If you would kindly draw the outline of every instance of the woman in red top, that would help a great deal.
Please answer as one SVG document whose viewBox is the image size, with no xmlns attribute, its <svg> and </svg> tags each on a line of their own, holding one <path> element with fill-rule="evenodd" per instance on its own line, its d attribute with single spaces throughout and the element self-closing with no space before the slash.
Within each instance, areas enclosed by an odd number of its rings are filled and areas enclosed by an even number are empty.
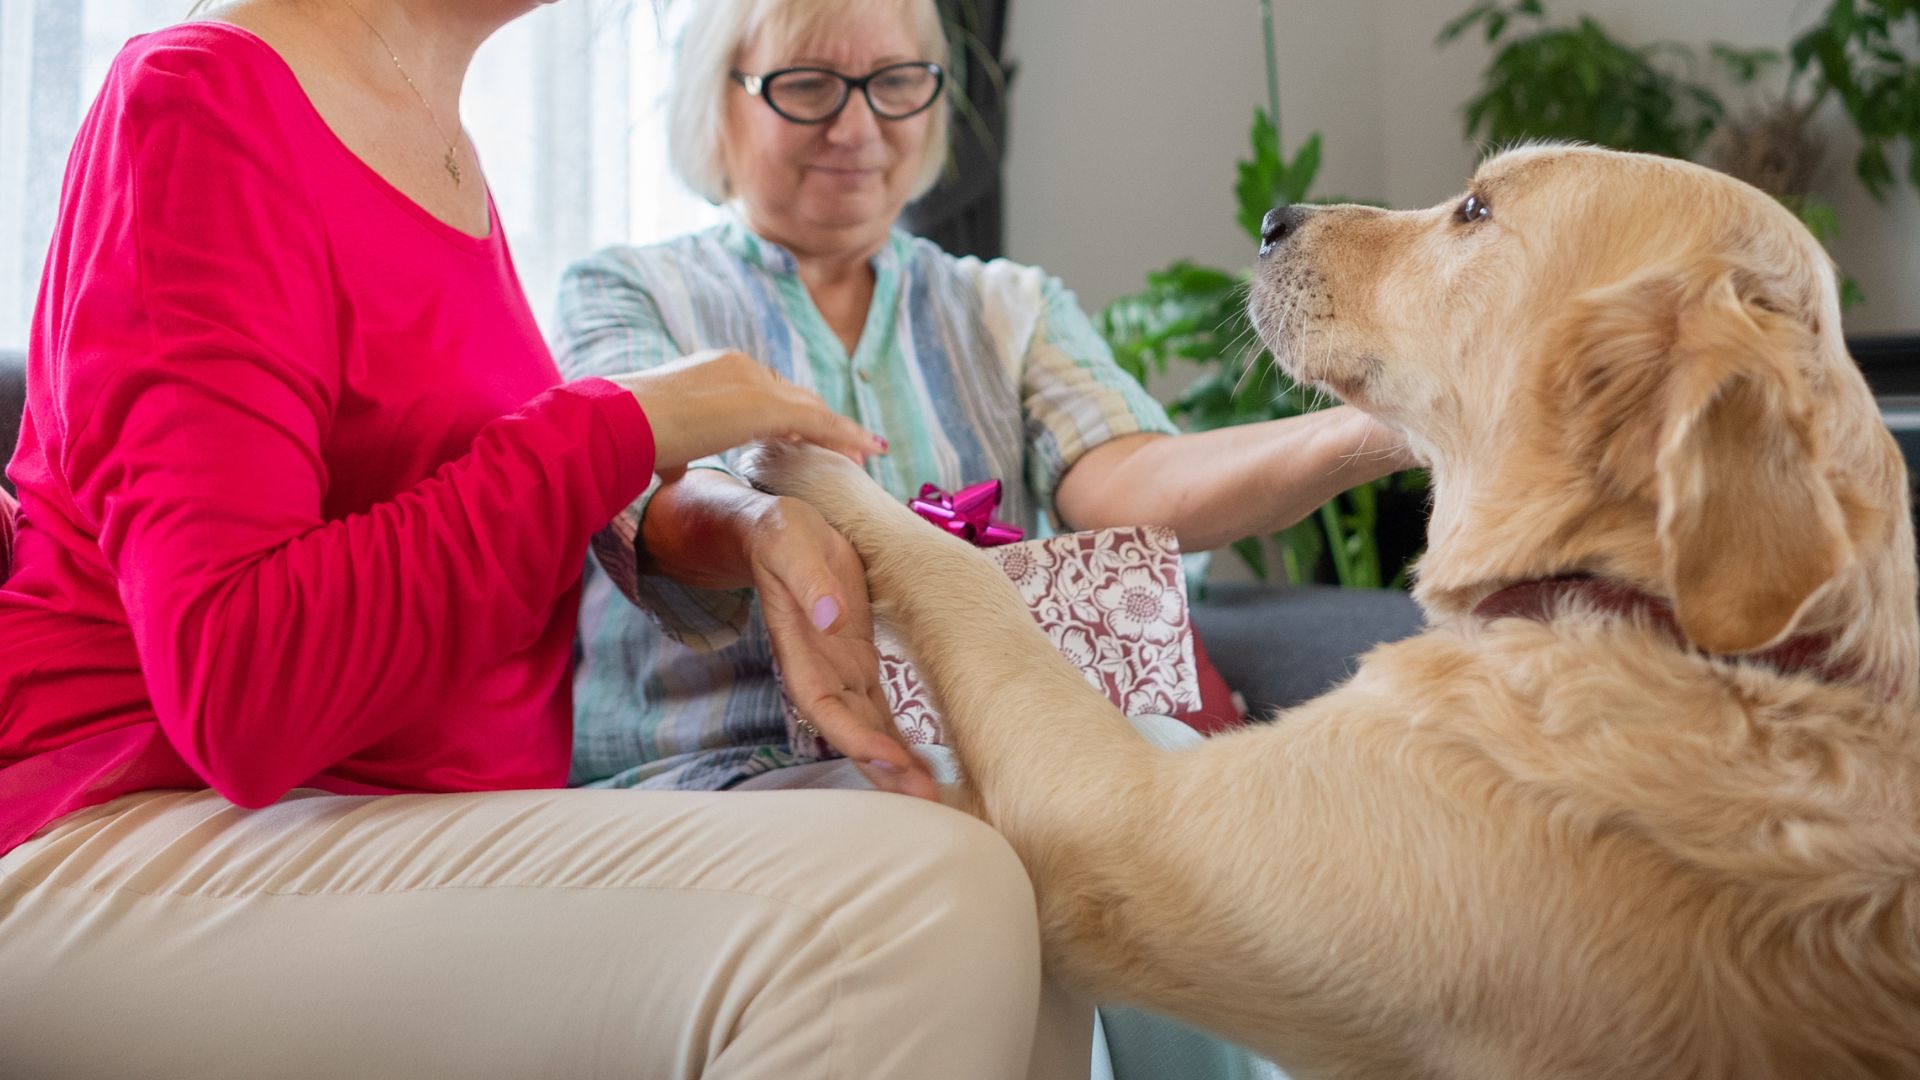
<svg viewBox="0 0 1920 1080">
<path fill-rule="evenodd" d="M 244 0 L 217 16 L 136 39 L 119 55 L 74 148 L 30 344 L 28 409 L 11 474 L 22 502 L 13 573 L 0 594 L 0 1076 L 1017 1076 L 1027 1071 L 1039 980 L 1031 891 L 1010 852 L 987 828 L 929 802 L 826 792 L 741 797 L 562 790 L 571 743 L 567 675 L 585 542 L 660 472 L 755 437 L 805 437 L 854 455 L 881 450 L 871 436 L 739 354 L 703 355 L 658 372 L 557 386 L 456 109 L 472 51 L 530 0 Z M 896 742 L 875 752 L 882 773 L 909 761 Z"/>
</svg>

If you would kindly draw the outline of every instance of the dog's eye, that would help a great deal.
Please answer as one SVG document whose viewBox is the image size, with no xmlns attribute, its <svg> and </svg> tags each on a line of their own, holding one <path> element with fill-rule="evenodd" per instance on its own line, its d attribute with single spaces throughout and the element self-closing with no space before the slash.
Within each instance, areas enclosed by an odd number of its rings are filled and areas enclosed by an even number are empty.
<svg viewBox="0 0 1920 1080">
<path fill-rule="evenodd" d="M 1491 207 L 1477 195 L 1469 194 L 1456 209 L 1454 216 L 1456 221 L 1466 224 L 1476 223 L 1488 219 L 1491 213 Z"/>
</svg>

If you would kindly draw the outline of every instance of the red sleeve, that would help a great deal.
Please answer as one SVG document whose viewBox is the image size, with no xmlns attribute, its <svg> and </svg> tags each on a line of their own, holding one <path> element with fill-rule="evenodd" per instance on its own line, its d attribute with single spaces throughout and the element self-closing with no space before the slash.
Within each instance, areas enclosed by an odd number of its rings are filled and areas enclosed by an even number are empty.
<svg viewBox="0 0 1920 1080">
<path fill-rule="evenodd" d="M 158 720 L 177 751 L 208 784 L 236 803 L 256 807 L 409 724 L 458 685 L 530 643 L 579 574 L 589 536 L 642 491 L 652 472 L 652 435 L 633 397 L 602 380 L 552 390 L 484 428 L 464 454 L 399 498 L 339 521 L 320 517 L 327 478 L 320 451 L 340 389 L 339 320 L 319 214 L 256 73 L 242 61 L 191 48 L 157 49 L 116 69 L 77 158 L 91 174 L 75 222 L 98 270 L 76 276 L 65 332 L 67 449 L 60 466 L 116 577 Z"/>
</svg>

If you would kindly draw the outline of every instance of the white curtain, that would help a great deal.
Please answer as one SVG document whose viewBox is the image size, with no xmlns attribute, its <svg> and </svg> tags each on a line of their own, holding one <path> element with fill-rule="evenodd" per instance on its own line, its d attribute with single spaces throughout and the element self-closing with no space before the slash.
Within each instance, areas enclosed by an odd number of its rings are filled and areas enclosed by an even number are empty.
<svg viewBox="0 0 1920 1080">
<path fill-rule="evenodd" d="M 658 104 L 667 69 L 667 52 L 651 3 L 628 0 L 569 0 L 542 8 L 501 31 L 477 56 L 462 102 L 463 119 L 482 158 L 529 300 L 547 325 L 559 276 L 568 263 L 609 242 L 643 243 L 709 224 L 722 214 L 673 180 L 666 165 L 664 123 Z M 60 181 L 74 135 L 114 56 L 129 37 L 179 21 L 192 0 L 0 0 L 0 350 L 23 346 L 57 207 Z"/>
</svg>

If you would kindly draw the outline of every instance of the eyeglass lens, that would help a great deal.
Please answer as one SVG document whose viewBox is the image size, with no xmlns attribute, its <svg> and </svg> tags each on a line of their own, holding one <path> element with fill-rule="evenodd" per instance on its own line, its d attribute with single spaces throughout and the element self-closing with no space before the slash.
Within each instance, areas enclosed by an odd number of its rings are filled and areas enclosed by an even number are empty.
<svg viewBox="0 0 1920 1080">
<path fill-rule="evenodd" d="M 812 69 L 796 69 L 775 74 L 766 81 L 763 92 L 778 111 L 800 120 L 820 120 L 835 114 L 843 105 L 851 91 L 850 81 L 836 73 Z M 926 107 L 938 91 L 939 80 L 932 66 L 921 64 L 900 64 L 881 69 L 868 76 L 865 88 L 870 105 L 877 114 L 890 118 L 904 118 Z"/>
</svg>

